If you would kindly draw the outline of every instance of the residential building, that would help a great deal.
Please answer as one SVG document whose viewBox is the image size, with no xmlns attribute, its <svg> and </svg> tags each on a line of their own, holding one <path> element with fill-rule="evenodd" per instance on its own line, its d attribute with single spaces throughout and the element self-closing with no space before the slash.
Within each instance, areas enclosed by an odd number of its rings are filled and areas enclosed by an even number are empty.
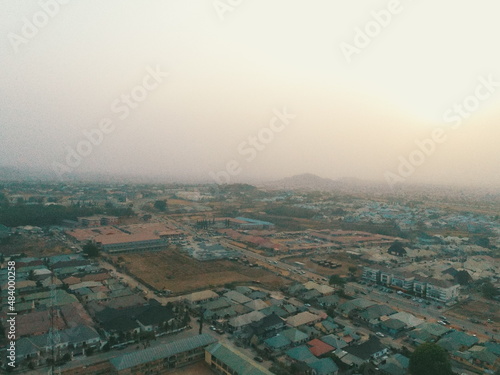
<svg viewBox="0 0 500 375">
<path fill-rule="evenodd" d="M 205 348 L 205 362 L 217 373 L 225 375 L 233 375 L 237 374 L 246 375 L 272 375 L 272 373 L 243 354 L 221 343 L 215 343 Z"/>
<path fill-rule="evenodd" d="M 293 327 L 299 327 L 304 325 L 311 324 L 318 322 L 322 319 L 319 315 L 313 314 L 307 311 L 305 311 L 293 316 L 287 318 L 287 324 Z"/>
<path fill-rule="evenodd" d="M 448 281 L 443 280 L 439 280 L 433 279 L 431 283 L 430 281 L 427 285 L 426 297 L 432 299 L 445 303 L 452 301 L 457 299 L 459 295 L 459 284 L 455 284 Z"/>
<path fill-rule="evenodd" d="M 392 274 L 391 286 L 395 287 L 401 290 L 408 292 L 413 291 L 413 284 L 415 279 L 414 275 L 408 272 L 400 272 L 396 274 Z"/>
<path fill-rule="evenodd" d="M 185 296 L 184 298 L 188 304 L 191 308 L 195 308 L 202 303 L 203 303 L 219 298 L 219 295 L 211 290 L 204 290 L 206 291 L 195 292 Z"/>
<path fill-rule="evenodd" d="M 369 267 L 364 267 L 363 269 L 362 278 L 369 281 L 376 283 L 380 282 L 380 272 L 381 272 L 379 268 Z"/>
<path fill-rule="evenodd" d="M 204 359 L 206 347 L 218 341 L 209 334 L 202 334 L 196 336 L 174 341 L 166 344 L 139 350 L 109 359 L 113 367 L 111 374 L 124 374 L 128 375 L 137 374 L 165 374 L 173 369 Z"/>
</svg>

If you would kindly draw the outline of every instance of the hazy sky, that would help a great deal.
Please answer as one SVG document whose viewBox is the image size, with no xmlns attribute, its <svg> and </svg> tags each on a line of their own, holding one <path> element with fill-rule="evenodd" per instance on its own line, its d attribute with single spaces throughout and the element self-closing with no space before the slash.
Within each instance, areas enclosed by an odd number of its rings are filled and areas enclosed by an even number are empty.
<svg viewBox="0 0 500 375">
<path fill-rule="evenodd" d="M 391 0 L 387 1 L 283 0 L 134 0 L 39 1 L 0 0 L 0 165 L 53 170 L 63 176 L 88 172 L 130 174 L 145 174 L 210 179 L 211 174 L 229 168 L 232 182 L 260 179 L 275 179 L 308 171 L 328 178 L 353 177 L 383 181 L 389 178 L 412 182 L 500 184 L 500 50 L 498 46 L 500 3 L 496 0 L 471 1 L 449 0 Z M 107 133 L 93 132 L 95 145 L 91 145 L 84 134 L 102 125 Z M 425 143 L 421 152 L 416 142 L 434 137 L 438 139 Z M 78 160 L 67 155 L 78 152 Z"/>
</svg>

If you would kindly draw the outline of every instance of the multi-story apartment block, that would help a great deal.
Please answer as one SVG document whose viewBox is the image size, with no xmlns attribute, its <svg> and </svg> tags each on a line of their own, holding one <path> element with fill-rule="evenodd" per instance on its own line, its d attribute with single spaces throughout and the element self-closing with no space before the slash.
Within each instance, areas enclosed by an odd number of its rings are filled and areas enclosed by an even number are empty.
<svg viewBox="0 0 500 375">
<path fill-rule="evenodd" d="M 413 292 L 417 295 L 423 297 L 427 296 L 426 295 L 427 285 L 427 281 L 423 280 L 417 278 L 417 279 L 414 280 L 413 288 Z"/>
<path fill-rule="evenodd" d="M 392 274 L 391 286 L 395 287 L 402 290 L 407 291 L 405 292 L 413 291 L 413 286 L 415 278 L 411 273 L 405 272 L 400 272 L 402 273 L 398 273 Z"/>
<path fill-rule="evenodd" d="M 427 298 L 433 299 L 444 303 L 458 299 L 459 293 L 459 285 L 447 281 L 441 280 L 432 279 L 432 282 L 427 283 L 427 290 L 426 294 Z"/>
<path fill-rule="evenodd" d="M 448 281 L 429 278 L 423 278 L 415 277 L 412 273 L 404 272 L 392 271 L 386 268 L 378 266 L 363 267 L 362 278 L 368 281 L 389 286 L 407 292 L 411 292 L 418 296 L 427 298 L 446 303 L 456 300 L 459 295 L 459 285 Z"/>
<path fill-rule="evenodd" d="M 381 270 L 380 275 L 380 283 L 386 285 L 391 285 L 393 276 L 391 272 L 389 271 L 387 271 Z"/>
<path fill-rule="evenodd" d="M 373 282 L 379 282 L 380 278 L 380 270 L 379 268 L 371 267 L 364 267 L 363 269 L 362 278 Z"/>
</svg>

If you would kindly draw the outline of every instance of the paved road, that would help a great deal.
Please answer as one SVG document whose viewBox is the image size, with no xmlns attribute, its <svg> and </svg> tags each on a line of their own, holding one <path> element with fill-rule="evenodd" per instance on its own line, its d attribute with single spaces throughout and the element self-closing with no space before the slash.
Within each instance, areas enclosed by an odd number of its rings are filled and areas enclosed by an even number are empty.
<svg viewBox="0 0 500 375">
<path fill-rule="evenodd" d="M 492 332 L 492 325 L 476 324 L 467 320 L 459 319 L 446 315 L 446 308 L 441 309 L 437 309 L 437 306 L 443 306 L 434 302 L 430 305 L 407 299 L 395 293 L 390 294 L 382 292 L 378 290 L 368 286 L 355 283 L 348 283 L 346 287 L 347 292 L 355 290 L 359 291 L 358 296 L 364 298 L 380 303 L 386 303 L 398 310 L 407 311 L 422 319 L 426 318 L 429 321 L 437 321 L 442 320 L 439 316 L 445 316 L 450 323 L 452 328 L 461 330 L 471 335 L 476 334 L 482 341 L 493 338 L 500 341 L 500 334 Z"/>
<path fill-rule="evenodd" d="M 371 300 L 378 303 L 386 303 L 392 306 L 398 310 L 410 312 L 418 317 L 432 321 L 437 321 L 441 320 L 440 316 L 446 315 L 446 309 L 437 309 L 438 304 L 434 303 L 430 305 L 416 301 L 406 299 L 396 293 L 392 294 L 385 293 L 369 287 L 355 283 L 348 283 L 346 287 L 347 292 L 349 289 L 367 294 L 357 294 L 360 296 Z M 229 240 L 222 238 L 218 238 L 221 245 L 234 249 L 260 265 L 275 273 L 279 273 L 299 282 L 304 282 L 310 280 L 314 280 L 318 282 L 323 283 L 324 276 L 313 272 L 307 271 L 289 264 L 285 263 L 274 257 L 267 257 L 246 249 L 233 245 Z M 493 338 L 500 341 L 500 334 L 492 332 L 492 328 L 488 325 L 476 324 L 469 321 L 450 317 L 447 318 L 453 328 L 462 330 L 471 334 L 476 334 L 480 339 L 484 340 Z M 159 221 L 172 225 L 188 233 L 192 236 L 201 236 L 194 229 L 185 224 L 172 219 L 167 219 L 153 215 L 152 220 Z M 148 296 L 153 296 L 153 292 L 127 275 L 121 275 L 131 286 L 148 291 Z M 168 298 L 154 296 L 162 303 L 178 299 L 179 297 Z M 114 268 L 113 266 L 108 264 L 108 266 Z M 301 270 L 304 274 L 300 274 Z"/>
</svg>

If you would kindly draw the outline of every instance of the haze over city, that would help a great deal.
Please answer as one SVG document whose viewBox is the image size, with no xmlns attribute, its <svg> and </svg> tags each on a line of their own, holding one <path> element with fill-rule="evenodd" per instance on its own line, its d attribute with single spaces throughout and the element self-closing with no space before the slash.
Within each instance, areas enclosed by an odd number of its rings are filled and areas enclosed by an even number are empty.
<svg viewBox="0 0 500 375">
<path fill-rule="evenodd" d="M 1 1 L 0 30 L 0 67 L 0 166 L 45 171 L 55 179 L 87 174 L 162 176 L 183 180 L 211 181 L 217 172 L 232 170 L 230 182 L 273 180 L 306 172 L 333 179 L 349 177 L 385 182 L 389 171 L 398 182 L 479 185 L 500 185 L 498 141 L 500 137 L 500 51 L 495 47 L 500 30 L 497 1 L 465 2 L 450 1 L 348 2 L 282 0 L 223 3 L 212 1 L 90 1 L 65 4 L 46 10 L 37 2 Z M 82 145 L 80 158 L 68 166 L 68 155 L 88 140 L 87 133 L 95 141 L 90 150 Z M 413 166 L 403 176 L 399 170 L 402 158 Z"/>
<path fill-rule="evenodd" d="M 0 175 L 0 372 L 20 374 L 155 375 L 500 375 L 500 96 L 499 1 L 409 0 L 336 1 L 273 0 L 0 0 Z"/>
</svg>

